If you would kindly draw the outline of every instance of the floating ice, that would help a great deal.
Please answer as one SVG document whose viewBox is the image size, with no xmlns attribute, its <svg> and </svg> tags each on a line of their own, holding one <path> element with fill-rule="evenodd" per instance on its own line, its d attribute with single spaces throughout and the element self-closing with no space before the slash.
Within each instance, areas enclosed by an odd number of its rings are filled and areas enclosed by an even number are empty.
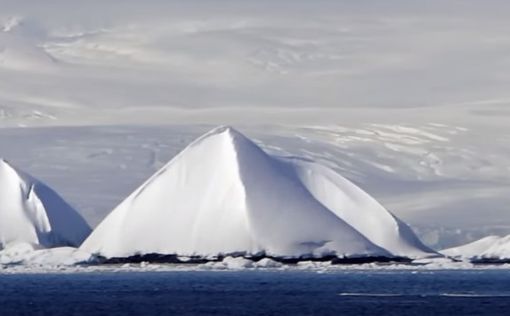
<svg viewBox="0 0 510 316">
<path fill-rule="evenodd" d="M 106 257 L 126 257 L 143 254 L 171 254 L 207 257 L 222 255 L 264 255 L 276 257 L 315 257 L 332 256 L 345 257 L 372 256 L 397 256 L 420 257 L 434 255 L 433 251 L 423 245 L 407 225 L 394 216 L 362 190 L 330 169 L 315 162 L 296 158 L 286 158 L 270 156 L 245 136 L 230 127 L 220 127 L 199 138 L 178 155 L 134 192 L 106 217 L 83 244 L 80 249 Z"/>
<path fill-rule="evenodd" d="M 81 216 L 55 192 L 44 184 L 14 167 L 5 160 L 0 159 L 0 250 L 21 243 L 31 244 L 35 248 L 66 246 L 79 246 L 92 230 Z"/>
</svg>

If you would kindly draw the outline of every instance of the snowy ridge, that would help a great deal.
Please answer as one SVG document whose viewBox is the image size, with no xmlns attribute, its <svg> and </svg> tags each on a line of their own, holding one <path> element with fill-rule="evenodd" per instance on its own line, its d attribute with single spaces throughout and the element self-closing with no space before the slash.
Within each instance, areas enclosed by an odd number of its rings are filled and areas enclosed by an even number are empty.
<svg viewBox="0 0 510 316">
<path fill-rule="evenodd" d="M 434 255 L 433 251 L 423 246 L 410 229 L 357 187 L 327 168 L 308 161 L 273 157 L 267 154 L 250 140 L 230 127 L 220 127 L 199 138 L 179 154 L 118 206 L 94 231 L 81 247 L 82 250 L 108 257 L 124 257 L 141 254 L 174 254 L 190 256 L 212 256 L 230 254 L 265 254 L 277 257 L 323 256 L 334 255 L 341 257 L 370 256 L 406 256 L 413 257 Z"/>
<path fill-rule="evenodd" d="M 0 158 L 0 249 L 19 243 L 27 243 L 37 247 L 79 246 L 90 232 L 90 228 L 83 218 L 55 192 L 49 187 L 14 167 L 5 160 Z"/>
</svg>

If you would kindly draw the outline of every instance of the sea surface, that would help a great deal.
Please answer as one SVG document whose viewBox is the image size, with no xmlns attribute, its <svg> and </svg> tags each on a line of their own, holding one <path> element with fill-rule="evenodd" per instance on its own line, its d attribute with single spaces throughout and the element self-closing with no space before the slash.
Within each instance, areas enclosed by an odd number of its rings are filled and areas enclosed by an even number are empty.
<svg viewBox="0 0 510 316">
<path fill-rule="evenodd" d="M 426 271 L 348 271 L 327 272 L 279 271 L 195 271 L 153 272 L 94 272 L 82 273 L 10 274 L 0 275 L 0 315 L 251 315 L 435 315 L 510 315 L 510 270 Z"/>
</svg>

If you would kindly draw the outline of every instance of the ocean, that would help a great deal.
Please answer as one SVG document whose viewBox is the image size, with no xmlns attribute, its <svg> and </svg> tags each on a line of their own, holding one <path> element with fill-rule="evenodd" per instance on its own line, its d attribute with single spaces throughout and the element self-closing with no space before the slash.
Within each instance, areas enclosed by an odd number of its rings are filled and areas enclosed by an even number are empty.
<svg viewBox="0 0 510 316">
<path fill-rule="evenodd" d="M 510 270 L 481 270 L 405 271 L 381 270 L 367 271 L 351 270 L 327 272 L 297 271 L 257 271 L 250 271 L 95 272 L 79 273 L 0 274 L 0 315 L 206 315 L 430 315 L 510 315 Z"/>
</svg>

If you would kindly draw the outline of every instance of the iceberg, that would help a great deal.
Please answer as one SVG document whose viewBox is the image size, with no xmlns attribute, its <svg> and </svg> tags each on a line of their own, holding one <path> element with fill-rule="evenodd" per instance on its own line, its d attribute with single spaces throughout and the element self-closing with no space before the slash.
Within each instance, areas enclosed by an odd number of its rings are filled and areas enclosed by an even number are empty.
<svg viewBox="0 0 510 316">
<path fill-rule="evenodd" d="M 501 237 L 495 235 L 491 235 L 469 243 L 467 244 L 442 250 L 440 252 L 445 255 L 456 259 L 465 260 L 469 260 L 480 255 L 487 250 L 501 238 Z"/>
<path fill-rule="evenodd" d="M 491 235 L 467 244 L 442 250 L 441 253 L 456 259 L 467 261 L 471 261 L 474 263 L 506 263 L 510 262 L 510 235 L 503 237 Z"/>
<path fill-rule="evenodd" d="M 486 250 L 479 257 L 486 259 L 496 261 L 501 260 L 499 261 L 510 262 L 510 235 L 506 235 L 508 236 L 502 237 L 497 240 Z"/>
<path fill-rule="evenodd" d="M 408 226 L 389 212 L 370 196 L 355 185 L 332 170 L 313 161 L 292 157 L 278 157 L 267 154 L 255 143 L 231 127 L 218 127 L 192 143 L 123 201 L 100 223 L 79 249 L 107 258 L 123 258 L 147 254 L 160 254 L 209 258 L 221 256 L 265 256 L 277 258 L 321 258 L 331 256 L 342 258 L 367 257 L 421 257 L 438 255 L 423 245 Z"/>
<path fill-rule="evenodd" d="M 46 248 L 66 246 L 78 247 L 91 232 L 90 227 L 80 215 L 53 190 L 43 183 L 13 166 L 5 160 L 0 159 L 0 250 L 19 244 L 29 244 L 37 248 Z"/>
</svg>

